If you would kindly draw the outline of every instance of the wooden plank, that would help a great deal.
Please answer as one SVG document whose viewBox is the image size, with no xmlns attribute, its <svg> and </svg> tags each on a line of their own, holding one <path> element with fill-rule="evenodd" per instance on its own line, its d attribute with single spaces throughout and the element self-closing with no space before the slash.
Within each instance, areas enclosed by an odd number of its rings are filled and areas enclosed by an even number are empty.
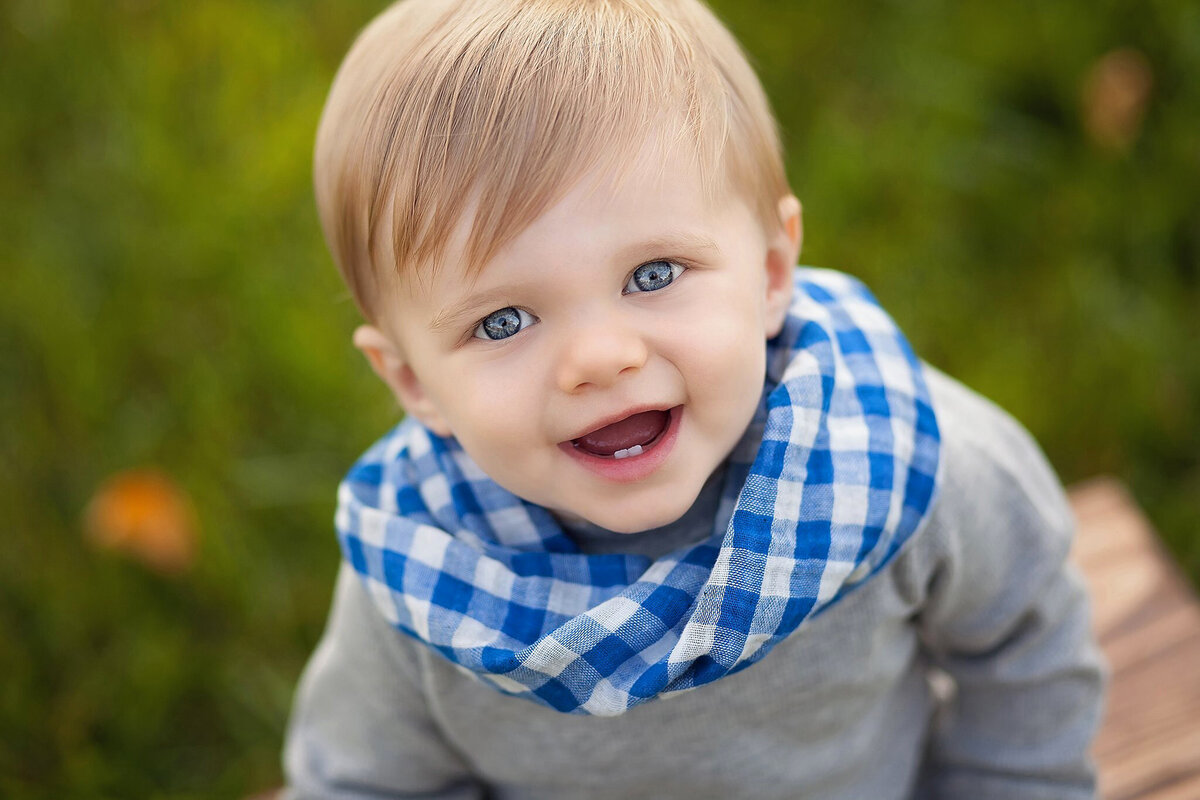
<svg viewBox="0 0 1200 800">
<path fill-rule="evenodd" d="M 1080 526 L 1072 556 L 1083 572 L 1093 601 L 1093 627 L 1113 670 L 1105 718 L 1093 751 L 1100 770 L 1101 795 L 1107 800 L 1197 800 L 1200 796 L 1200 602 L 1163 550 L 1149 524 L 1123 485 L 1113 479 L 1098 479 L 1073 488 L 1069 494 Z"/>
</svg>

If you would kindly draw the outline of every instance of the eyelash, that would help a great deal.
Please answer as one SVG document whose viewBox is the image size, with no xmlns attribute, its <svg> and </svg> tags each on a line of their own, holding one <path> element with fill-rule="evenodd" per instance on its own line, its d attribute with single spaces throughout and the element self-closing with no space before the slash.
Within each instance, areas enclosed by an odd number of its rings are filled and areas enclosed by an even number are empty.
<svg viewBox="0 0 1200 800">
<path fill-rule="evenodd" d="M 680 261 L 673 259 L 654 259 L 638 265 L 629 275 L 622 289 L 622 295 L 656 292 L 666 288 L 674 283 L 689 267 Z M 513 306 L 508 306 L 491 312 L 477 322 L 471 329 L 470 338 L 492 342 L 505 340 L 523 331 L 539 320 L 526 310 Z M 667 264 L 669 272 L 669 281 L 653 289 L 633 288 L 638 272 L 644 268 L 657 264 Z M 519 327 L 506 335 L 496 338 L 488 335 L 486 326 L 489 319 L 504 312 L 513 312 L 516 316 Z"/>
</svg>

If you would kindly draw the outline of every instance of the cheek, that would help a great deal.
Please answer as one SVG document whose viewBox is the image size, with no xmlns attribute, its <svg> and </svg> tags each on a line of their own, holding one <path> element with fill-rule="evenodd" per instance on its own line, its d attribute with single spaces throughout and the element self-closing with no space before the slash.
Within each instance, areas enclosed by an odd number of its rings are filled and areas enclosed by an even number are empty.
<svg viewBox="0 0 1200 800">
<path fill-rule="evenodd" d="M 762 307 L 746 295 L 728 294 L 719 301 L 698 304 L 677 316 L 670 328 L 672 334 L 671 341 L 667 346 L 676 353 L 678 363 L 687 364 L 692 376 L 717 381 L 726 387 L 730 379 L 758 374 L 760 379 L 765 365 L 765 338 L 762 322 Z"/>
<path fill-rule="evenodd" d="M 729 444 L 739 436 L 753 415 L 762 391 L 765 368 L 765 340 L 761 337 L 749 337 L 743 332 L 727 330 L 699 339 L 692 339 L 693 346 L 679 349 L 671 359 L 683 378 L 696 422 L 716 440 Z"/>
<path fill-rule="evenodd" d="M 534 377 L 529 372 L 514 365 L 495 363 L 459 369 L 450 364 L 444 367 L 438 383 L 438 403 L 441 411 L 455 435 L 467 450 L 494 448 L 525 437 L 539 418 Z"/>
</svg>

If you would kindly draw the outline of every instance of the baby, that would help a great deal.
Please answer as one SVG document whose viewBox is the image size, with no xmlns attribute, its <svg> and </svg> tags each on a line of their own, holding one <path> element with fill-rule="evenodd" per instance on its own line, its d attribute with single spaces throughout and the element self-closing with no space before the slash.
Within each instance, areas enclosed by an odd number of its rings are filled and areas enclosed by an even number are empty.
<svg viewBox="0 0 1200 800">
<path fill-rule="evenodd" d="M 1000 410 L 919 360 L 864 286 L 842 273 L 795 267 L 802 238 L 800 204 L 788 188 L 773 119 L 759 83 L 731 35 L 697 0 L 403 0 L 382 13 L 355 42 L 333 85 L 316 138 L 315 179 L 321 223 L 335 259 L 366 320 L 353 339 L 405 410 L 407 419 L 364 454 L 341 485 L 336 523 L 344 558 L 328 628 L 299 688 L 284 757 L 292 797 L 319 798 L 1091 798 L 1095 779 L 1086 754 L 1099 717 L 1103 670 L 1088 631 L 1087 598 L 1065 560 L 1073 525 L 1058 482 L 1030 437 Z"/>
</svg>

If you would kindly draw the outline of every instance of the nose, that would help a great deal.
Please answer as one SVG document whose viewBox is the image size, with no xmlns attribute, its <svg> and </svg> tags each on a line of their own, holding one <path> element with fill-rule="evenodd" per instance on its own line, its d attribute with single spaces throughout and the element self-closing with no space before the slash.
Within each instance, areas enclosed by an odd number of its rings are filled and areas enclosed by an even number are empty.
<svg viewBox="0 0 1200 800">
<path fill-rule="evenodd" d="M 633 375 L 645 365 L 649 352 L 645 339 L 641 332 L 615 314 L 586 315 L 566 332 L 566 340 L 562 346 L 557 375 L 559 387 L 563 392 L 574 393 L 592 386 L 603 388 L 611 386 L 622 376 Z"/>
</svg>

